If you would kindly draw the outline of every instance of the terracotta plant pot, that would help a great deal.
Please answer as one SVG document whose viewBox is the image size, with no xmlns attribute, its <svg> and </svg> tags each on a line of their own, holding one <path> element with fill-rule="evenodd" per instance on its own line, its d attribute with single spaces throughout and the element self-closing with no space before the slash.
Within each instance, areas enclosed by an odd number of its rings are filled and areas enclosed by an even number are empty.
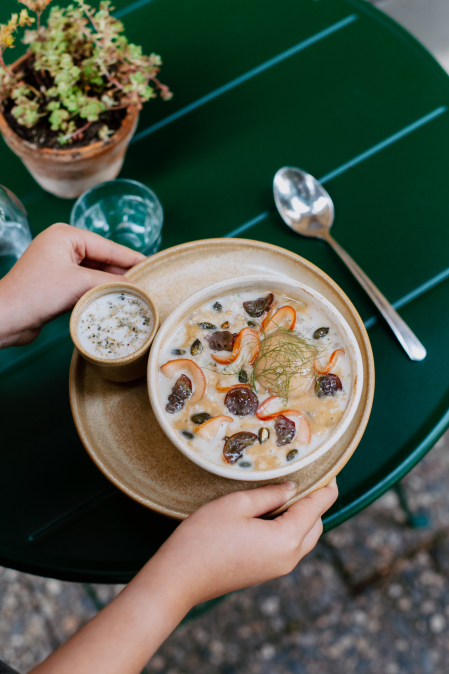
<svg viewBox="0 0 449 674">
<path fill-rule="evenodd" d="M 139 116 L 136 108 L 130 108 L 120 128 L 106 141 L 99 141 L 83 147 L 60 149 L 40 148 L 16 135 L 0 111 L 0 131 L 7 145 L 22 161 L 39 185 L 45 190 L 59 197 L 69 199 L 78 197 L 85 191 L 100 183 L 115 179 L 121 170 L 129 143 L 135 131 Z M 26 55 L 12 65 L 14 71 L 30 56 Z"/>
</svg>

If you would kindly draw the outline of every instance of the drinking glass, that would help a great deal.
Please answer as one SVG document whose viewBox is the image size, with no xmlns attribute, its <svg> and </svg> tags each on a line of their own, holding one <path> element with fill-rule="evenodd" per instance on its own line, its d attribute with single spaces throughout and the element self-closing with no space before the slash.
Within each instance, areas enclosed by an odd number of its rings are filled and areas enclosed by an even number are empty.
<svg viewBox="0 0 449 674">
<path fill-rule="evenodd" d="M 127 246 L 148 256 L 157 252 L 160 246 L 162 237 L 163 213 L 162 205 L 154 192 L 144 185 L 136 181 L 125 179 L 118 179 L 100 184 L 82 194 L 75 204 L 72 210 L 70 220 L 71 225 L 94 232 L 114 241 Z"/>
<path fill-rule="evenodd" d="M 0 185 L 0 278 L 4 276 L 21 256 L 32 240 L 32 236 L 27 217 L 27 213 L 23 205 L 17 197 L 8 189 Z"/>
</svg>

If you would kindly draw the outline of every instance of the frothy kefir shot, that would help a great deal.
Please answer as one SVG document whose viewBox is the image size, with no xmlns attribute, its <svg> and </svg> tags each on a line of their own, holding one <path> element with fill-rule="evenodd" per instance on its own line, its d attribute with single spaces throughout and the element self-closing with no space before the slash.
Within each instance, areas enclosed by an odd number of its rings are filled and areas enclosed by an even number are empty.
<svg viewBox="0 0 449 674">
<path fill-rule="evenodd" d="M 71 336 L 75 346 L 81 355 L 100 376 L 111 381 L 122 382 L 131 381 L 145 375 L 150 346 L 159 325 L 157 308 L 149 295 L 139 287 L 127 282 L 113 282 L 93 288 L 79 300 L 72 313 L 70 324 Z"/>
<path fill-rule="evenodd" d="M 81 344 L 89 353 L 100 358 L 113 359 L 129 355 L 138 350 L 148 340 L 154 325 L 153 313 L 147 303 L 129 292 L 114 292 L 101 296 L 92 302 L 82 313 L 78 327 L 78 336 Z"/>
</svg>

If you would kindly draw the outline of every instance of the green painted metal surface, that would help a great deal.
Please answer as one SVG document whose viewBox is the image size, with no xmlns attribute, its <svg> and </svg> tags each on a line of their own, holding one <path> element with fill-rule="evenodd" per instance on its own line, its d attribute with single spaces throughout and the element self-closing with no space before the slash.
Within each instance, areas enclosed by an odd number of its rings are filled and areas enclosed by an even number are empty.
<svg viewBox="0 0 449 674">
<path fill-rule="evenodd" d="M 339 476 L 340 498 L 325 520 L 327 529 L 355 514 L 410 470 L 449 425 L 449 390 L 445 377 L 435 378 L 449 326 L 447 308 L 449 293 L 449 229 L 441 199 L 449 173 L 449 79 L 429 54 L 406 32 L 362 0 L 225 0 L 219 4 L 200 0 L 156 0 L 137 2 L 115 2 L 131 40 L 163 56 L 162 78 L 176 93 L 171 102 L 153 101 L 145 107 L 121 175 L 140 180 L 156 191 L 166 210 L 162 247 L 200 238 L 231 235 L 267 241 L 296 252 L 324 269 L 349 295 L 369 328 L 376 364 L 377 385 L 372 417 L 358 450 Z M 140 506 L 115 490 L 92 464 L 79 441 L 71 417 L 67 390 L 71 345 L 65 316 L 48 326 L 32 346 L 0 351 L 1 442 L 0 469 L 0 562 L 29 571 L 78 580 L 118 581 L 129 579 L 172 531 L 176 524 Z M 298 165 L 323 179 L 336 205 L 335 236 L 399 310 L 429 350 L 423 363 L 411 363 L 343 264 L 324 243 L 295 237 L 274 212 L 270 182 L 277 168 L 286 164 Z M 5 184 L 25 201 L 35 235 L 54 221 L 68 221 L 72 203 L 44 194 L 2 142 L 0 149 L 0 184 Z M 14 0 L 3 0 L 0 19 L 17 6 Z"/>
</svg>

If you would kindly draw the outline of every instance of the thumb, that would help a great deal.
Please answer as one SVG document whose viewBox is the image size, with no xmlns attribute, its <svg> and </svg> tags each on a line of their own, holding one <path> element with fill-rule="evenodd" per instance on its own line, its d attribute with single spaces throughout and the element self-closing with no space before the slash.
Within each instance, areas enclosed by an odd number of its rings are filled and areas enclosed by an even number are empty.
<svg viewBox="0 0 449 674">
<path fill-rule="evenodd" d="M 235 496 L 243 496 L 242 501 L 242 505 L 240 508 L 240 513 L 249 517 L 259 517 L 269 513 L 284 505 L 290 499 L 296 494 L 297 486 L 295 483 L 289 481 L 282 484 L 273 484 L 243 492 L 235 493 Z"/>
<path fill-rule="evenodd" d="M 278 519 L 285 526 L 291 527 L 296 533 L 296 536 L 303 537 L 313 528 L 316 523 L 331 506 L 336 500 L 338 496 L 338 489 L 336 480 L 334 477 L 326 487 L 320 488 L 295 503 Z"/>
<path fill-rule="evenodd" d="M 99 285 L 112 282 L 129 283 L 135 285 L 129 278 L 125 278 L 121 275 L 98 270 L 83 268 L 79 267 L 79 269 L 83 271 L 83 285 L 85 286 L 80 296 L 89 290 Z"/>
</svg>

